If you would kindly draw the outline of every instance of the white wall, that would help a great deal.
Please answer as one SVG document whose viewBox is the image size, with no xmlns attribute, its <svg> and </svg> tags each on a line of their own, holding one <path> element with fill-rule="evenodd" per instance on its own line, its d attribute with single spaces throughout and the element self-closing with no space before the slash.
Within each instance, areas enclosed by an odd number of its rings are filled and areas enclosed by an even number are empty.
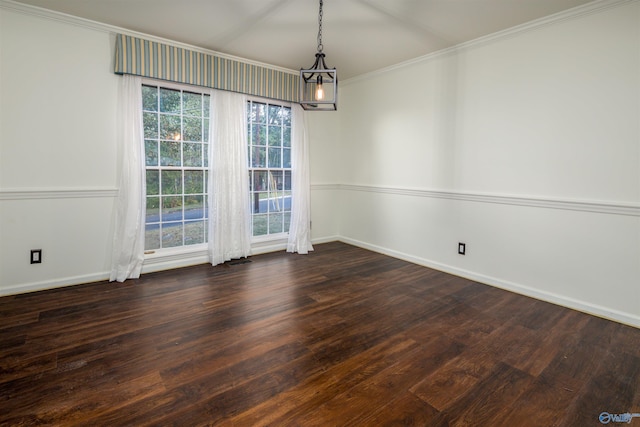
<svg viewBox="0 0 640 427">
<path fill-rule="evenodd" d="M 112 73 L 112 37 L 108 32 L 0 8 L 0 294 L 10 293 L 103 279 L 108 268 L 110 256 L 113 202 L 116 192 L 115 110 L 117 77 Z M 29 261 L 30 249 L 43 249 L 43 263 L 31 265 Z"/>
<path fill-rule="evenodd" d="M 310 180 L 311 184 L 312 240 L 316 243 L 339 240 L 339 216 L 337 212 L 342 208 L 337 204 L 339 192 L 337 184 L 340 180 L 341 166 L 340 125 L 340 111 L 327 111 L 323 112 L 306 112 L 307 124 L 310 137 Z"/>
<path fill-rule="evenodd" d="M 340 123 L 341 168 L 339 181 L 341 191 L 339 233 L 345 241 L 526 294 L 640 326 L 640 3 L 635 1 L 507 33 L 350 81 L 341 86 Z M 457 255 L 457 242 L 467 243 L 467 256 Z"/>
</svg>

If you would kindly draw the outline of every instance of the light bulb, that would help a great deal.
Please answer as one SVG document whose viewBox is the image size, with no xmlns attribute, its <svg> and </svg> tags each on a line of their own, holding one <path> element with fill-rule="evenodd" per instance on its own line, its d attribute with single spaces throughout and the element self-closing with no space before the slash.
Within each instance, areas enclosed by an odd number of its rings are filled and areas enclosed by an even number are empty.
<svg viewBox="0 0 640 427">
<path fill-rule="evenodd" d="M 322 76 L 318 76 L 316 85 L 316 100 L 323 100 L 324 98 L 324 92 L 322 82 Z"/>
</svg>

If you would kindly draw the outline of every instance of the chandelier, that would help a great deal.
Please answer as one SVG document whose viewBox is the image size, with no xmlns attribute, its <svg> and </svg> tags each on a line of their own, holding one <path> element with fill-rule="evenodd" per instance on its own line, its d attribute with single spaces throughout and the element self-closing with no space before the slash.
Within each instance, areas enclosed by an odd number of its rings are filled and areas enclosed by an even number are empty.
<svg viewBox="0 0 640 427">
<path fill-rule="evenodd" d="M 300 70 L 300 76 L 299 101 L 304 110 L 327 111 L 337 110 L 337 86 L 338 82 L 336 69 L 328 67 L 325 62 L 325 54 L 323 53 L 322 34 L 323 0 L 319 0 L 319 11 L 318 20 L 319 26 L 317 38 L 317 51 L 314 64 L 309 68 Z"/>
</svg>

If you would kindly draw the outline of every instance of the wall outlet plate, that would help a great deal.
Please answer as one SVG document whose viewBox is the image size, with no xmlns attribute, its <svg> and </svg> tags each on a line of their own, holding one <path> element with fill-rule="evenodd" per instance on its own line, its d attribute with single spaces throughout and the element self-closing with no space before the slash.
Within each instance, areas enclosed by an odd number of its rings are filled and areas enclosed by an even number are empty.
<svg viewBox="0 0 640 427">
<path fill-rule="evenodd" d="M 33 249 L 35 250 L 31 250 L 30 261 L 31 264 L 35 264 L 42 263 L 42 249 Z"/>
<path fill-rule="evenodd" d="M 465 255 L 466 251 L 466 244 L 464 243 L 458 243 L 458 254 L 463 255 Z"/>
</svg>

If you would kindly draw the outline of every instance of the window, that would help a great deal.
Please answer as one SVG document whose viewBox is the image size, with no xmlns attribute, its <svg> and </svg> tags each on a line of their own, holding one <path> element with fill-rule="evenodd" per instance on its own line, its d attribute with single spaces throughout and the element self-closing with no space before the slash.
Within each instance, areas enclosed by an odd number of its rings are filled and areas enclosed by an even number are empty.
<svg viewBox="0 0 640 427">
<path fill-rule="evenodd" d="M 161 86 L 144 85 L 142 89 L 144 138 L 146 173 L 146 197 L 145 250 L 150 250 L 206 243 L 208 218 L 207 202 L 209 107 L 209 95 Z"/>
<path fill-rule="evenodd" d="M 252 233 L 253 237 L 264 236 L 272 236 L 288 232 L 291 216 L 291 108 L 286 106 L 249 100 L 248 105 L 248 158 L 252 222 Z"/>
</svg>

